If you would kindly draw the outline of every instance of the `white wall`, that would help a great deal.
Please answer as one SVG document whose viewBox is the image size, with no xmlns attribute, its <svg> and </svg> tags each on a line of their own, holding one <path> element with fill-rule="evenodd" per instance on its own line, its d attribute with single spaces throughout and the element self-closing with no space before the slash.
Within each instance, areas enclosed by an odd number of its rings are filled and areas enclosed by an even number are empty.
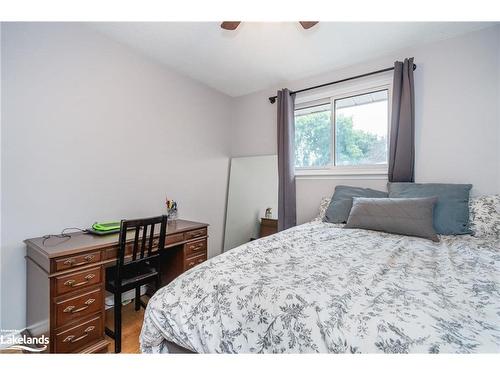
<svg viewBox="0 0 500 375">
<path fill-rule="evenodd" d="M 59 232 L 69 226 L 85 227 L 97 220 L 116 219 L 162 214 L 166 192 L 180 203 L 180 217 L 210 223 L 209 256 L 221 252 L 230 149 L 228 137 L 230 98 L 191 80 L 176 74 L 80 24 L 4 23 L 2 27 L 2 166 L 1 315 L 1 329 L 25 328 L 25 249 L 22 241 L 26 238 Z"/>
<path fill-rule="evenodd" d="M 497 59 L 498 63 L 497 65 L 498 69 L 498 89 L 497 93 L 498 99 L 497 109 L 498 123 L 497 122 L 498 128 L 498 144 L 500 149 L 500 46 L 498 49 L 498 57 L 497 55 L 498 61 Z M 498 26 L 497 42 L 497 45 L 500 45 L 500 26 Z M 500 189 L 500 171 L 498 174 L 498 181 L 499 191 Z M 500 151 L 498 154 L 498 160 L 499 170 L 500 168 Z"/>
<path fill-rule="evenodd" d="M 395 60 L 413 56 L 418 67 L 415 73 L 416 101 L 416 182 L 474 183 L 473 194 L 500 193 L 500 141 L 498 133 L 500 126 L 499 91 L 500 69 L 500 25 L 451 39 L 398 51 L 386 57 L 337 70 L 300 81 L 284 82 L 280 87 L 298 89 L 391 66 Z M 276 153 L 276 106 L 269 103 L 266 98 L 275 94 L 277 87 L 236 98 L 233 112 L 232 156 L 244 156 Z M 386 180 L 299 179 L 297 183 L 297 219 L 300 224 L 315 216 L 321 197 L 331 195 L 336 184 L 347 184 L 385 189 Z"/>
<path fill-rule="evenodd" d="M 0 170 L 0 244 L 1 246 L 2 240 L 2 218 L 3 214 L 2 207 L 2 176 Z M 1 274 L 0 275 L 0 327 L 2 327 L 2 310 L 1 306 L 2 306 L 1 302 L 2 280 Z M 2 28 L 0 25 L 0 73 L 2 70 L 2 50 L 1 46 L 2 36 Z M 2 143 L 2 138 L 1 113 L 2 109 L 0 104 L 0 146 Z M 2 252 L 0 247 L 0 272 L 1 272 L 2 258 Z M 0 103 L 2 103 L 2 88 L 0 84 Z M 0 169 L 1 167 L 1 148 L 0 150 Z M 0 75 L 0 81 L 1 79 L 1 73 Z"/>
</svg>

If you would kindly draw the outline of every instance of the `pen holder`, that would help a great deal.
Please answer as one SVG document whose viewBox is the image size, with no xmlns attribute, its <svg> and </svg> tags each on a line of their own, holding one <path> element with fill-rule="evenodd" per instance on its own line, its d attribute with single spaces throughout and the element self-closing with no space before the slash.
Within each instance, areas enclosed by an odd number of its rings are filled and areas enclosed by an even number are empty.
<svg viewBox="0 0 500 375">
<path fill-rule="evenodd" d="M 175 221 L 178 217 L 178 212 L 177 208 L 173 209 L 167 209 L 168 219 L 168 221 Z"/>
</svg>

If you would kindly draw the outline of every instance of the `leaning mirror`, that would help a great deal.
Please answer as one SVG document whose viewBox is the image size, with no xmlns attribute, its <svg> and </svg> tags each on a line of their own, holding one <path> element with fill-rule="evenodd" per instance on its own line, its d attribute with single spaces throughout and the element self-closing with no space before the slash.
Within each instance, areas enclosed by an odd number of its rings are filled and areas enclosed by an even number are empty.
<svg viewBox="0 0 500 375">
<path fill-rule="evenodd" d="M 226 219 L 224 243 L 224 251 L 231 249 L 254 239 L 275 233 L 277 229 L 278 174 L 276 154 L 267 156 L 243 157 L 232 158 L 231 162 L 226 214 Z"/>
</svg>

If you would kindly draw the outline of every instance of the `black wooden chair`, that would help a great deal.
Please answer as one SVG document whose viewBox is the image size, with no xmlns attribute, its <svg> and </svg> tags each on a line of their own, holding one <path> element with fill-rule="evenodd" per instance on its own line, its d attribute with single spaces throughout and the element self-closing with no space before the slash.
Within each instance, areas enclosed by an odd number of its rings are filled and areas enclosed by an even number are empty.
<svg viewBox="0 0 500 375">
<path fill-rule="evenodd" d="M 117 256 L 117 262 L 115 266 L 107 268 L 106 273 L 106 290 L 114 294 L 114 332 L 105 326 L 105 333 L 115 340 L 115 353 L 121 353 L 121 340 L 122 324 L 121 319 L 122 297 L 122 293 L 135 289 L 135 310 L 138 311 L 141 306 L 146 306 L 140 298 L 140 290 L 143 285 L 154 283 L 156 290 L 160 288 L 160 254 L 164 248 L 165 242 L 167 223 L 167 215 L 149 218 L 132 220 L 121 220 L 119 239 L 119 246 Z M 157 249 L 153 252 L 155 245 L 154 236 L 156 224 L 160 224 L 160 230 Z M 133 243 L 127 243 L 127 231 L 135 229 Z M 132 254 L 127 256 L 126 251 L 132 245 Z"/>
</svg>

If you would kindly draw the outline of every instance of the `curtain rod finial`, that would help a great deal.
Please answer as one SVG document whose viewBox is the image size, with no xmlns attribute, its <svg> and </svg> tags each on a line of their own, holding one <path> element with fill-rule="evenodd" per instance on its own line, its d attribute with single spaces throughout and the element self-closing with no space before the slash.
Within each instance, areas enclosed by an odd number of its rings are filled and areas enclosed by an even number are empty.
<svg viewBox="0 0 500 375">
<path fill-rule="evenodd" d="M 271 104 L 274 104 L 276 101 L 276 97 L 269 97 L 269 100 Z"/>
</svg>

